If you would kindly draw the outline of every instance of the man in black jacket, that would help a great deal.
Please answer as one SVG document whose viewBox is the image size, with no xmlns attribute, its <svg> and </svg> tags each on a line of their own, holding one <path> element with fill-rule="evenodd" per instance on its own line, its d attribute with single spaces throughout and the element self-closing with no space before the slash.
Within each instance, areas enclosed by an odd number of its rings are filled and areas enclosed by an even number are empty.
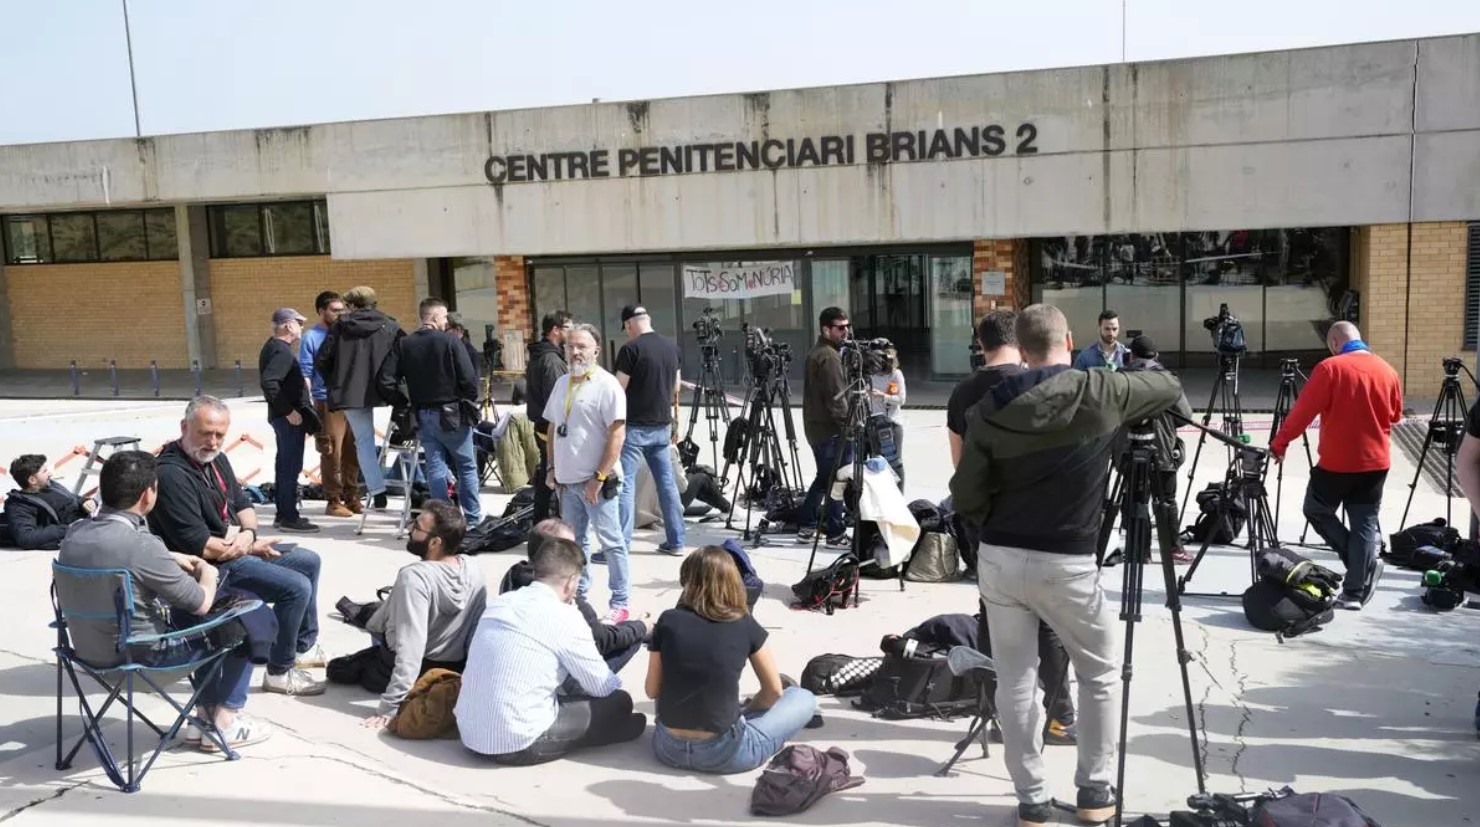
<svg viewBox="0 0 1480 827">
<path fill-rule="evenodd" d="M 80 499 L 65 487 L 52 481 L 52 474 L 44 455 L 27 454 L 17 457 L 9 466 L 10 475 L 21 487 L 10 492 L 5 501 L 4 508 L 8 526 L 17 548 L 28 550 L 57 550 L 71 523 L 90 515 L 96 507 L 93 501 Z"/>
<path fill-rule="evenodd" d="M 1185 446 L 1177 435 L 1178 423 L 1167 414 L 1154 417 L 1153 423 L 1156 454 L 1156 472 L 1167 496 L 1176 499 L 1178 469 L 1185 460 Z M 1155 343 L 1149 336 L 1139 335 L 1132 340 L 1123 370 L 1131 372 L 1140 371 L 1166 372 L 1166 367 L 1159 362 L 1159 352 Z M 1129 446 L 1128 432 L 1123 431 L 1117 440 L 1113 454 L 1114 462 L 1119 462 Z M 1190 420 L 1194 414 L 1184 393 L 1173 410 L 1184 419 Z M 1179 564 L 1190 564 L 1194 558 L 1179 544 L 1172 552 L 1174 561 Z M 1172 534 L 1179 534 L 1174 526 Z"/>
<path fill-rule="evenodd" d="M 189 402 L 181 423 L 181 438 L 164 446 L 158 460 L 158 503 L 148 515 L 149 528 L 173 551 L 202 558 L 217 565 L 230 585 L 253 593 L 272 606 L 278 621 L 278 639 L 270 652 L 263 690 L 292 695 L 315 695 L 324 692 L 324 683 L 314 680 L 306 669 L 325 667 L 327 658 L 317 642 L 318 622 L 316 605 L 320 558 L 313 550 L 259 536 L 257 514 L 242 490 L 223 448 L 230 425 L 230 410 L 223 401 L 203 395 Z"/>
<path fill-rule="evenodd" d="M 652 619 L 650 614 L 645 614 L 639 619 L 625 621 L 615 624 L 604 623 L 586 599 L 576 594 L 574 601 L 591 630 L 596 647 L 612 672 L 616 673 L 628 663 L 651 634 Z M 543 542 L 554 539 L 562 539 L 577 542 L 572 527 L 558 518 L 550 518 L 536 524 L 530 535 L 527 545 L 527 559 L 514 563 L 501 582 L 499 592 L 503 593 L 525 587 L 535 579 L 531 560 Z"/>
<path fill-rule="evenodd" d="M 805 437 L 812 449 L 817 471 L 798 515 L 798 544 L 813 543 L 820 508 L 830 486 L 834 466 L 852 461 L 843 438 L 843 428 L 847 425 L 848 401 L 844 395 L 846 382 L 839 350 L 841 343 L 848 338 L 850 325 L 847 315 L 841 308 L 827 307 L 819 315 L 820 336 L 806 358 L 803 391 L 803 420 Z M 847 548 L 851 544 L 846 532 L 843 501 L 828 499 L 826 511 L 826 545 L 831 548 Z"/>
<path fill-rule="evenodd" d="M 462 341 L 447 331 L 447 304 L 438 298 L 425 298 L 419 305 L 421 328 L 400 340 L 380 370 L 381 395 L 400 401 L 402 382 L 406 401 L 413 413 L 425 453 L 430 498 L 449 501 L 449 469 L 455 469 L 457 476 L 457 499 L 468 527 L 475 527 L 482 519 L 477 466 L 471 437 L 478 419 L 477 398 L 477 374 Z"/>
<path fill-rule="evenodd" d="M 537 524 L 549 516 L 552 491 L 546 484 L 548 464 L 548 424 L 543 415 L 551 391 L 556 381 L 567 372 L 563 344 L 574 323 L 571 314 L 561 309 L 544 315 L 541 326 L 542 338 L 528 346 L 528 357 L 525 375 L 527 396 L 526 412 L 535 429 L 540 458 L 533 483 L 534 494 L 533 519 Z"/>
<path fill-rule="evenodd" d="M 389 403 L 380 396 L 377 381 L 380 369 L 399 338 L 404 335 L 395 319 L 378 310 L 376 292 L 368 286 L 357 286 L 343 296 L 349 309 L 332 327 L 316 358 L 316 368 L 326 383 L 329 411 L 343 411 L 353 433 L 360 470 L 365 479 L 368 495 L 382 503 L 385 491 L 384 470 L 378 453 L 379 443 L 375 435 L 374 409 Z M 353 481 L 345 481 L 347 488 Z"/>
<path fill-rule="evenodd" d="M 301 411 L 309 405 L 308 386 L 292 347 L 301 337 L 304 317 L 292 308 L 281 308 L 272 315 L 273 333 L 264 344 L 259 356 L 260 383 L 268 409 L 269 423 L 275 432 L 276 446 L 274 499 L 276 504 L 274 529 L 295 533 L 318 533 L 319 527 L 300 515 L 298 507 L 298 481 L 303 469 L 306 432 Z"/>
</svg>

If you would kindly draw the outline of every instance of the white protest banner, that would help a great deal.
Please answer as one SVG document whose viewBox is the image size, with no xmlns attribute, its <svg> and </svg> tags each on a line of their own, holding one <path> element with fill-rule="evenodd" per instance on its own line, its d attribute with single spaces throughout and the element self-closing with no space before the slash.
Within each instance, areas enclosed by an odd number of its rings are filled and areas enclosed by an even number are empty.
<svg viewBox="0 0 1480 827">
<path fill-rule="evenodd" d="M 790 261 L 774 261 L 683 265 L 684 297 L 709 300 L 722 299 L 743 299 L 769 295 L 789 294 L 798 289 L 795 277 L 795 263 Z"/>
</svg>

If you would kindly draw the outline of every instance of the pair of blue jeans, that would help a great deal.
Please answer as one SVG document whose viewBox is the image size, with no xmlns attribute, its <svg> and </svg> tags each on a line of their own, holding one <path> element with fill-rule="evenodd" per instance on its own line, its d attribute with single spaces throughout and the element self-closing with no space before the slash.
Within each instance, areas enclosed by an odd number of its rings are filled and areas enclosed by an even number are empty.
<svg viewBox="0 0 1480 827">
<path fill-rule="evenodd" d="M 835 436 L 811 446 L 817 471 L 798 514 L 799 530 L 812 531 L 817 523 L 818 512 L 833 480 L 832 476 L 835 463 L 840 469 L 852 461 L 852 448 L 841 436 Z M 830 539 L 845 535 L 844 505 L 842 501 L 829 499 L 826 506 L 826 537 Z M 837 458 L 840 449 L 843 455 L 840 463 Z"/>
<path fill-rule="evenodd" d="M 278 621 L 278 637 L 269 656 L 268 672 L 275 675 L 284 673 L 293 667 L 297 654 L 306 652 L 316 643 L 319 630 L 316 601 L 321 558 L 314 552 L 301 547 L 296 547 L 271 560 L 249 555 L 219 564 L 219 568 L 229 576 L 230 585 L 252 593 L 271 606 Z"/>
<path fill-rule="evenodd" d="M 384 470 L 381 463 L 378 450 L 380 442 L 375 433 L 374 418 L 374 408 L 346 408 L 342 410 L 354 436 L 355 448 L 361 473 L 365 482 L 368 496 L 372 497 L 385 492 Z M 355 481 L 343 480 L 343 485 L 348 496 Z"/>
<path fill-rule="evenodd" d="M 629 604 L 629 583 L 630 571 L 628 549 L 622 530 L 619 498 L 605 499 L 598 493 L 595 504 L 588 502 L 585 497 L 585 483 L 570 485 L 559 485 L 559 493 L 562 519 L 570 524 L 588 562 L 580 578 L 579 592 L 583 598 L 588 593 L 590 584 L 591 532 L 596 534 L 597 550 L 605 555 L 611 595 L 609 608 L 626 608 Z"/>
<path fill-rule="evenodd" d="M 684 509 L 672 463 L 670 450 L 671 430 L 668 425 L 646 426 L 628 425 L 621 453 L 622 470 L 624 481 L 620 497 L 623 535 L 629 545 L 635 528 L 635 503 L 639 462 L 646 461 L 652 475 L 661 508 L 667 546 L 675 550 L 683 548 L 685 541 Z"/>
<path fill-rule="evenodd" d="M 276 521 L 288 523 L 296 522 L 300 517 L 298 506 L 298 481 L 303 469 L 305 449 L 305 433 L 300 425 L 293 425 L 284 417 L 274 417 L 269 420 L 276 437 L 275 484 Z"/>
<path fill-rule="evenodd" d="M 470 528 L 482 520 L 478 473 L 473 443 L 473 427 L 465 425 L 451 430 L 443 430 L 439 408 L 423 408 L 416 411 L 419 439 L 425 451 L 429 496 L 434 499 L 449 500 L 449 480 L 451 469 L 456 471 L 458 503 Z"/>
<path fill-rule="evenodd" d="M 784 689 L 781 697 L 770 709 L 751 715 L 744 715 L 726 732 L 707 740 L 692 740 L 675 736 L 660 722 L 656 725 L 653 740 L 654 755 L 662 763 L 675 768 L 715 774 L 727 774 L 745 772 L 762 766 L 805 726 L 816 713 L 816 698 L 810 691 L 797 687 Z"/>
<path fill-rule="evenodd" d="M 252 672 L 252 666 L 247 645 L 240 644 L 223 657 L 220 669 L 212 681 L 202 688 L 197 703 L 205 708 L 223 706 L 232 710 L 240 710 L 246 705 Z M 184 641 L 178 646 L 142 653 L 135 657 L 135 662 L 152 667 L 168 667 L 192 662 L 212 654 L 217 649 L 209 640 L 197 638 Z M 207 619 L 177 611 L 172 614 L 172 627 L 183 629 L 203 622 Z M 195 671 L 191 681 L 198 687 L 204 675 L 204 669 Z"/>
</svg>

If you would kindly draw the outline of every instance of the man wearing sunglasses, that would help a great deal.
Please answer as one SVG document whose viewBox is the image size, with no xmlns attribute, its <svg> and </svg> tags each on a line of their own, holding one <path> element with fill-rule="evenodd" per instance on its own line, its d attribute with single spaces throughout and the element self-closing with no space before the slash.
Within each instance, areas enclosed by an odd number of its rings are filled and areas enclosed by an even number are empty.
<svg viewBox="0 0 1480 827">
<path fill-rule="evenodd" d="M 843 436 L 848 414 L 848 401 L 845 394 L 846 382 L 839 350 L 841 343 L 849 337 L 850 325 L 846 312 L 837 307 L 827 307 L 819 315 L 820 336 L 805 361 L 803 396 L 803 420 L 805 436 L 812 450 L 817 470 L 799 514 L 798 544 L 812 543 L 815 537 L 819 509 L 830 482 L 829 477 L 838 460 L 838 452 L 843 451 L 842 463 L 851 462 Z M 847 548 L 851 544 L 846 533 L 843 502 L 831 499 L 827 504 L 825 531 L 826 545 L 831 548 Z"/>
</svg>

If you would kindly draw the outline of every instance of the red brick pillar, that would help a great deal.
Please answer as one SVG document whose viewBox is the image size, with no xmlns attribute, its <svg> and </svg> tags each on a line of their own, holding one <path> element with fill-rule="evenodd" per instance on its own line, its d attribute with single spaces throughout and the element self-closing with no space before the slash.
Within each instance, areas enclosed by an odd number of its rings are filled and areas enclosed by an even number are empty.
<svg viewBox="0 0 1480 827">
<path fill-rule="evenodd" d="M 522 256 L 494 256 L 496 290 L 498 297 L 498 322 L 500 331 L 518 330 L 523 332 L 526 341 L 532 341 L 532 328 L 530 293 L 525 264 Z"/>
<path fill-rule="evenodd" d="M 1026 256 L 1017 254 L 1026 250 L 1026 242 L 1014 239 L 974 240 L 972 266 L 973 288 L 973 315 L 978 319 L 993 309 L 1021 309 L 1026 303 L 1026 276 L 1023 272 Z M 989 272 L 1000 272 L 1004 274 L 1002 293 L 984 293 L 984 274 Z"/>
</svg>

